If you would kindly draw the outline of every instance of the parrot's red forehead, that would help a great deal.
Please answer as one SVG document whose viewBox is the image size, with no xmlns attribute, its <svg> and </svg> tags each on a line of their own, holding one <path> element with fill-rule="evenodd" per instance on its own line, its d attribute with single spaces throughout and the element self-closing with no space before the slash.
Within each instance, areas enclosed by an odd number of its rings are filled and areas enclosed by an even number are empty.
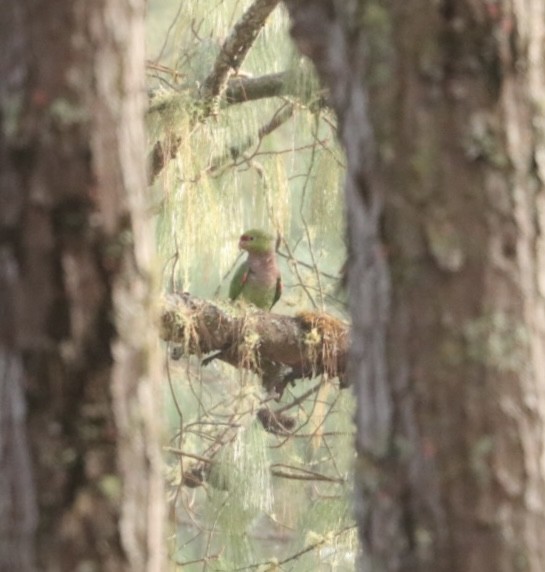
<svg viewBox="0 0 545 572">
<path fill-rule="evenodd" d="M 241 241 L 246 241 L 253 240 L 253 236 L 246 234 L 242 234 L 240 238 Z"/>
</svg>

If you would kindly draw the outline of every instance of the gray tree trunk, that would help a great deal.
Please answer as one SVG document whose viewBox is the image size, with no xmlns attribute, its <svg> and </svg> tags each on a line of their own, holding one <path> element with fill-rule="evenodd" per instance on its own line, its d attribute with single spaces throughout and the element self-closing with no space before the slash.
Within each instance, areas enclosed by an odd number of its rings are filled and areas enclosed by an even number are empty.
<svg viewBox="0 0 545 572">
<path fill-rule="evenodd" d="M 151 235 L 144 216 L 145 169 L 144 104 L 144 1 L 5 0 L 0 11 L 0 239 L 0 567 L 1 571 L 54 570 L 163 570 L 163 496 L 156 422 L 154 363 L 149 316 Z"/>
<path fill-rule="evenodd" d="M 353 328 L 353 347 L 348 368 L 356 388 L 358 433 L 356 474 L 357 514 L 362 546 L 361 571 L 500 572 L 545 570 L 545 172 L 545 4 L 540 0 L 526 2 L 470 0 L 384 2 L 380 1 L 286 0 L 293 22 L 292 33 L 301 50 L 312 59 L 331 94 L 348 163 L 346 192 L 349 245 L 349 289 Z"/>
</svg>

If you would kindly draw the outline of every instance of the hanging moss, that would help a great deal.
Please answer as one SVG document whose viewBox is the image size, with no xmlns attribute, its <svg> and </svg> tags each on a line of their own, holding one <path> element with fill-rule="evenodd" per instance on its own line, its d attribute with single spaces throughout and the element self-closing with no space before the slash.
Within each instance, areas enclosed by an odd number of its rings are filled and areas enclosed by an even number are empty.
<svg viewBox="0 0 545 572">
<path fill-rule="evenodd" d="M 334 117 L 324 107 L 326 100 L 310 64 L 297 54 L 288 38 L 289 24 L 283 6 L 275 9 L 242 65 L 238 81 L 267 74 L 286 72 L 287 84 L 282 96 L 234 104 L 223 100 L 214 116 L 203 113 L 200 90 L 226 37 L 251 0 L 226 0 L 213 6 L 206 0 L 181 3 L 167 39 L 154 43 L 149 79 L 154 93 L 147 117 L 150 149 L 159 144 L 165 163 L 150 192 L 150 202 L 157 219 L 157 232 L 165 289 L 173 285 L 205 298 L 226 298 L 227 284 L 238 253 L 238 237 L 247 228 L 262 227 L 283 237 L 281 252 L 289 258 L 279 257 L 286 288 L 275 312 L 294 312 L 311 306 L 311 298 L 323 299 L 327 311 L 336 296 L 336 277 L 345 258 L 342 203 L 343 157 L 337 144 Z M 210 570 L 229 570 L 261 561 L 258 552 L 259 542 L 249 535 L 258 518 L 278 519 L 278 525 L 300 527 L 299 540 L 304 540 L 308 527 L 325 534 L 349 519 L 343 477 L 338 484 L 319 485 L 325 494 L 339 494 L 339 499 L 317 504 L 313 523 L 304 518 L 305 506 L 297 501 L 306 495 L 306 483 L 272 477 L 271 462 L 311 461 L 316 468 L 327 473 L 332 462 L 323 437 L 284 443 L 277 449 L 272 448 L 282 436 L 267 432 L 258 420 L 258 411 L 265 406 L 262 387 L 253 375 L 213 364 L 203 369 L 195 359 L 185 358 L 171 364 L 169 384 L 179 403 L 168 402 L 172 434 L 179 434 L 180 455 L 169 466 L 168 477 L 177 499 L 186 494 L 195 495 L 198 515 L 192 515 L 211 531 L 209 540 L 198 546 L 190 540 L 199 532 L 180 525 L 178 546 L 185 546 L 180 561 L 214 555 L 207 565 Z M 305 403 L 286 414 L 295 430 L 300 420 L 308 429 L 343 433 L 330 438 L 338 450 L 334 461 L 344 476 L 352 461 L 352 400 L 338 399 L 337 389 L 317 394 L 324 403 Z M 343 545 L 350 551 L 351 542 L 343 536 L 327 542 L 328 549 Z M 157 1 L 151 1 L 150 12 L 163 10 Z M 286 394 L 306 391 L 305 386 L 287 390 Z M 246 339 L 249 348 L 260 340 Z M 337 312 L 342 313 L 342 302 L 337 302 Z M 155 58 L 165 44 L 160 60 Z M 187 510 L 179 500 L 179 511 Z M 157 70 L 161 65 L 171 72 Z"/>
</svg>

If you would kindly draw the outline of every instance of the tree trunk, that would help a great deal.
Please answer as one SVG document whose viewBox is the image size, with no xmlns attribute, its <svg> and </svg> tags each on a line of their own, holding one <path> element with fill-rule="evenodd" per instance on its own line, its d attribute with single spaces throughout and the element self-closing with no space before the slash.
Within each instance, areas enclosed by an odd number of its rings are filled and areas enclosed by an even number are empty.
<svg viewBox="0 0 545 572">
<path fill-rule="evenodd" d="M 108 2 L 6 0 L 0 12 L 0 108 L 2 128 L 0 142 L 0 570 L 157 570 L 162 570 L 163 543 L 161 461 L 157 443 L 153 357 L 148 306 L 151 231 L 144 219 L 145 164 L 144 103 L 143 0 Z"/>
<path fill-rule="evenodd" d="M 303 51 L 312 58 L 330 91 L 348 161 L 346 189 L 350 259 L 349 286 L 354 344 L 348 366 L 358 399 L 357 514 L 362 545 L 361 569 L 371 571 L 498 572 L 545 570 L 545 240 L 545 130 L 542 111 L 545 98 L 545 6 L 541 0 L 491 2 L 463 0 L 436 2 L 409 0 L 404 2 L 307 0 L 287 2 L 293 21 L 293 36 Z"/>
</svg>

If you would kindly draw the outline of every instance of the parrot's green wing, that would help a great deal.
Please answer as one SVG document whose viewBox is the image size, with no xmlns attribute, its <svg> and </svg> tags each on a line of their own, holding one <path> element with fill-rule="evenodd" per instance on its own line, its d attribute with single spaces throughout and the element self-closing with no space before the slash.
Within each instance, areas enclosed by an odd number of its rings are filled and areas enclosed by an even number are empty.
<svg viewBox="0 0 545 572">
<path fill-rule="evenodd" d="M 270 309 L 277 303 L 281 296 L 282 292 L 282 280 L 280 275 L 277 279 L 275 293 L 273 301 L 271 305 Z"/>
<path fill-rule="evenodd" d="M 238 267 L 234 274 L 230 284 L 229 293 L 229 298 L 233 300 L 237 299 L 240 295 L 246 282 L 248 274 L 249 267 L 249 263 L 245 261 Z"/>
</svg>

